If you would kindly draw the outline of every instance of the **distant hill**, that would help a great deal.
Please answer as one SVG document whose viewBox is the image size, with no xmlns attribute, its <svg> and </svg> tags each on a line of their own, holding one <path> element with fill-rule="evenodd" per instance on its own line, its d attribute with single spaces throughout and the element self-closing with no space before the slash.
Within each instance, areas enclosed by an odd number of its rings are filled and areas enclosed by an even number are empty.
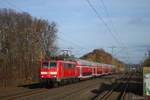
<svg viewBox="0 0 150 100">
<path fill-rule="evenodd" d="M 146 59 L 145 59 L 143 63 L 143 66 L 146 67 L 150 67 L 150 58 Z"/>
<path fill-rule="evenodd" d="M 113 58 L 111 54 L 107 52 L 102 49 L 94 49 L 93 51 L 86 54 L 80 57 L 80 59 L 89 60 L 89 61 L 93 61 L 101 63 L 111 64 L 115 65 L 118 70 L 119 71 L 123 71 L 124 69 L 124 63 L 121 61 L 115 58 Z"/>
</svg>

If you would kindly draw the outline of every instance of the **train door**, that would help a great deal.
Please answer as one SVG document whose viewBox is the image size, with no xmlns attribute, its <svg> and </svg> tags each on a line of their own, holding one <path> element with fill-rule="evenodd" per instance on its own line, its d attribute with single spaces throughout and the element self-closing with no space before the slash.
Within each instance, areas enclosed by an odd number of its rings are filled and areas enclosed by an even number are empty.
<svg viewBox="0 0 150 100">
<path fill-rule="evenodd" d="M 62 62 L 58 62 L 57 73 L 58 71 L 58 78 L 57 78 L 60 82 L 64 77 L 64 71 L 63 67 L 64 69 L 64 64 Z"/>
</svg>

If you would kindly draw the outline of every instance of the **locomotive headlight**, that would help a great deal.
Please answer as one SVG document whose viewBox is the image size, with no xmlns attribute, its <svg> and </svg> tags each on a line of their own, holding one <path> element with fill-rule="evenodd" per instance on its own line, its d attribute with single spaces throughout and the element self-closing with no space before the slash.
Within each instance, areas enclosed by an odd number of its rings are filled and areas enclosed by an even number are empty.
<svg viewBox="0 0 150 100">
<path fill-rule="evenodd" d="M 56 72 L 48 72 L 48 74 L 53 74 L 54 75 L 58 73 Z"/>
<path fill-rule="evenodd" d="M 41 72 L 41 74 L 47 74 L 47 72 Z"/>
<path fill-rule="evenodd" d="M 57 72 L 52 72 L 49 74 L 57 74 Z"/>
</svg>

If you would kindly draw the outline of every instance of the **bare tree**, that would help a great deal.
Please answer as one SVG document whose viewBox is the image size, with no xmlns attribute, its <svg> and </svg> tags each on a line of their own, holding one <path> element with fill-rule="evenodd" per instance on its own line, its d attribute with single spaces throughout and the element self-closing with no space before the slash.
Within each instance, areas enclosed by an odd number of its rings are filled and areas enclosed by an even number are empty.
<svg viewBox="0 0 150 100">
<path fill-rule="evenodd" d="M 33 17 L 27 13 L 23 12 L 24 13 L 19 13 L 11 9 L 0 9 L 0 71 L 1 75 L 0 80 L 1 85 L 9 85 L 8 83 L 16 85 L 21 84 L 27 82 L 31 82 L 36 79 L 38 78 L 38 68 L 40 52 L 43 51 L 46 55 L 46 51 L 50 50 L 52 48 L 58 46 L 55 44 L 57 29 L 56 24 L 53 22 L 49 23 L 49 22 L 45 20 L 39 19 Z"/>
</svg>

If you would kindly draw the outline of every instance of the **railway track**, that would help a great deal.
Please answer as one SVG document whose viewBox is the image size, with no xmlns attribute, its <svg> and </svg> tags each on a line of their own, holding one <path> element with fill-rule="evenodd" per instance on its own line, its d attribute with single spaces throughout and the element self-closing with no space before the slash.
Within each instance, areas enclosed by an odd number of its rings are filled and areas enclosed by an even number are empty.
<svg viewBox="0 0 150 100">
<path fill-rule="evenodd" d="M 52 95 L 49 97 L 53 99 L 54 100 L 55 100 L 56 97 L 58 100 L 64 100 L 71 97 L 77 95 L 75 94 L 79 94 L 81 93 L 87 89 L 91 88 L 97 84 L 99 84 L 99 81 L 96 80 L 98 79 L 94 80 L 85 86 L 82 86 L 84 87 L 80 86 L 81 87 L 83 88 L 76 88 L 75 90 L 73 86 L 71 91 L 71 88 L 67 90 L 70 90 L 65 92 L 67 93 L 60 92 L 62 93 L 59 93 L 59 97 L 58 95 Z M 48 93 L 48 90 L 50 89 L 41 88 L 43 89 L 40 89 L 30 90 L 18 93 L 12 94 L 5 96 L 1 96 L 0 98 L 3 100 L 14 100 L 18 99 L 19 100 L 21 98 L 32 97 L 34 95 L 39 94 L 37 95 Z M 103 80 L 108 79 L 108 76 L 110 75 L 101 77 L 102 79 Z M 119 75 L 111 75 L 112 77 L 110 78 L 115 77 Z M 61 90 L 58 88 L 54 89 L 51 90 Z M 80 83 L 82 83 L 81 81 Z"/>
<path fill-rule="evenodd" d="M 0 96 L 1 100 L 15 100 L 20 98 L 23 97 L 32 96 L 30 95 L 37 94 L 43 92 L 47 92 L 47 89 L 39 89 L 37 90 L 38 89 L 34 90 L 28 91 L 23 92 L 10 95 L 5 96 L 1 96 L 1 98 Z"/>
<path fill-rule="evenodd" d="M 129 84 L 127 83 L 124 89 L 122 94 L 121 95 L 120 99 L 123 100 L 124 100 L 127 94 L 126 95 L 126 91 L 128 88 Z"/>
<path fill-rule="evenodd" d="M 63 96 L 62 96 L 60 100 L 64 100 L 68 98 L 72 98 L 71 97 L 76 95 L 76 93 L 81 94 L 79 93 L 83 93 L 81 92 L 86 90 L 86 89 L 94 87 L 95 85 L 99 83 L 100 82 L 93 82 L 93 84 L 88 85 L 85 87 L 79 89 L 75 91 L 68 93 Z"/>
<path fill-rule="evenodd" d="M 130 79 L 132 75 L 131 73 L 131 75 L 127 74 L 123 75 L 120 79 L 124 79 L 124 82 L 119 81 L 115 82 L 113 86 L 112 86 L 110 90 L 106 91 L 105 90 L 102 94 L 98 95 L 95 99 L 94 97 L 94 100 L 124 100 L 126 95 L 126 92 L 128 88 L 129 84 L 128 84 Z M 120 91 L 118 93 L 115 91 Z"/>
<path fill-rule="evenodd" d="M 48 99 L 52 100 L 50 99 L 55 100 L 55 99 L 60 100 L 72 100 L 72 97 L 76 97 L 76 95 L 80 95 L 80 93 L 84 93 L 85 91 L 89 90 L 94 87 L 98 84 L 100 84 L 99 80 L 98 82 L 99 79 L 98 78 L 89 83 L 84 85 L 83 87 L 83 84 L 81 87 L 80 84 L 77 86 L 82 88 L 79 88 L 73 89 L 68 92 L 63 93 L 63 91 L 60 95 L 59 93 L 59 96 L 55 95 L 52 96 Z M 109 77 L 108 76 L 104 76 L 102 77 L 101 77 L 104 82 L 105 78 Z M 116 75 L 113 75 L 113 77 L 116 77 Z"/>
<path fill-rule="evenodd" d="M 80 93 L 82 93 L 87 90 L 90 89 L 96 86 L 95 85 L 97 85 L 99 82 L 93 82 L 94 83 L 87 86 L 67 94 L 62 97 L 61 97 L 61 99 L 58 99 L 58 100 L 70 100 L 72 97 L 75 97 L 76 95 L 80 95 Z M 110 82 L 110 79 L 109 78 L 111 78 L 114 77 L 116 79 L 117 79 L 116 76 L 118 76 L 118 75 L 113 75 L 112 77 L 104 76 L 103 78 L 105 78 L 102 80 L 109 79 Z M 119 78 L 118 78 L 119 79 Z M 111 83 L 111 82 L 110 83 Z"/>
</svg>

